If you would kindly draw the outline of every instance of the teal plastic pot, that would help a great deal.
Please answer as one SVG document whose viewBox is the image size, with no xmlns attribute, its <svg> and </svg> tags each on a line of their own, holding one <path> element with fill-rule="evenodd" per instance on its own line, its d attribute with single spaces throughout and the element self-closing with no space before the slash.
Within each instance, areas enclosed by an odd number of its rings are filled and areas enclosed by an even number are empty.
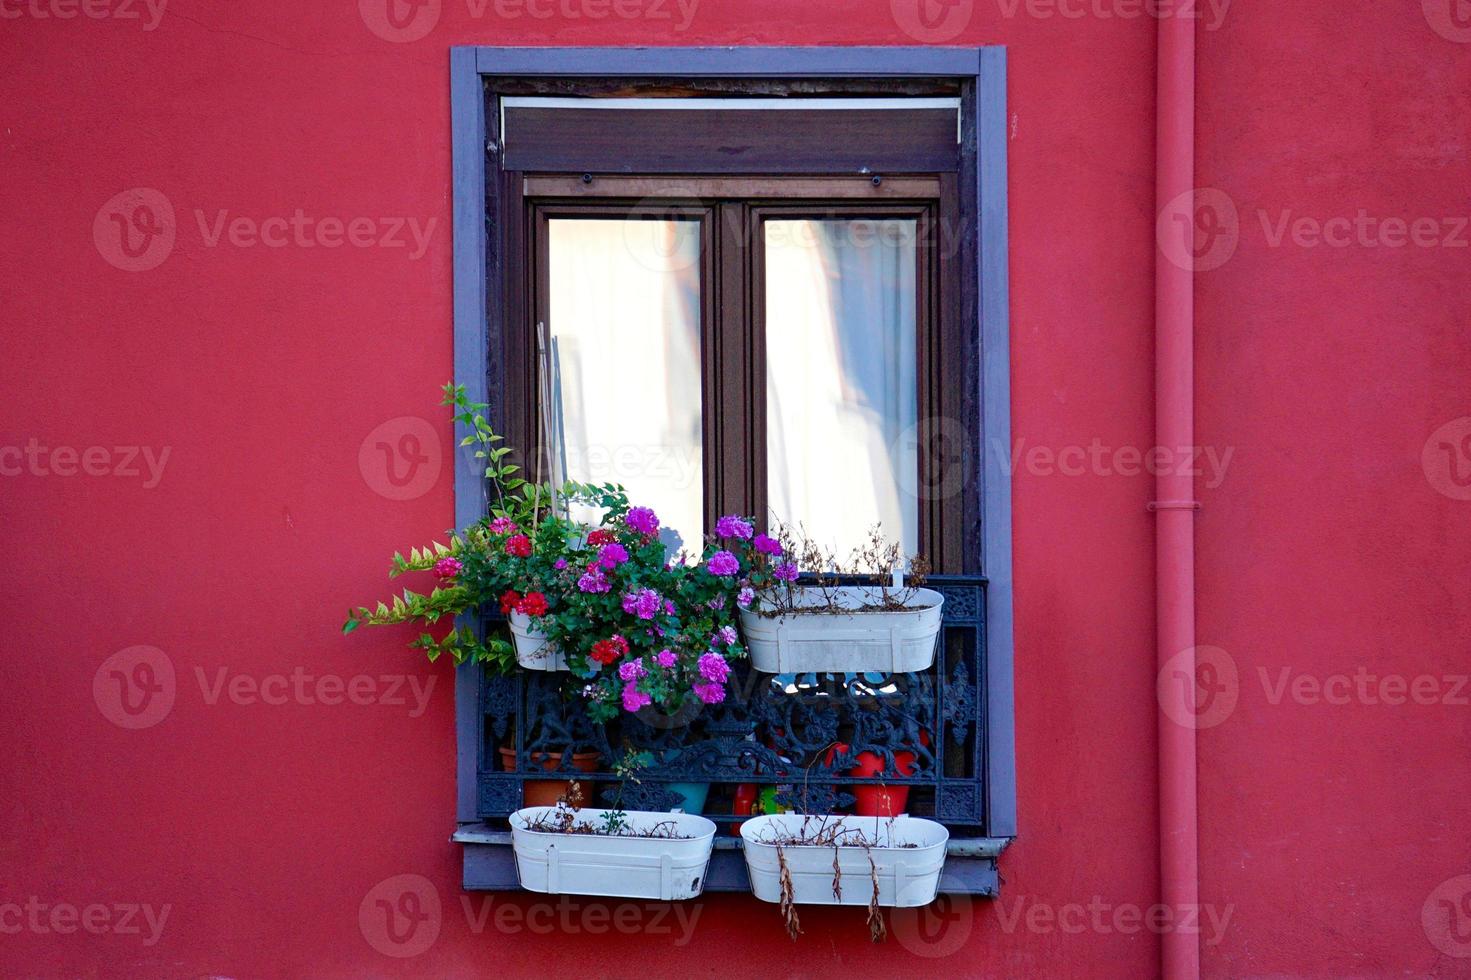
<svg viewBox="0 0 1471 980">
<path fill-rule="evenodd" d="M 685 813 L 694 814 L 702 814 L 709 792 L 710 784 L 706 783 L 682 782 L 668 784 L 668 790 L 679 795 L 683 799 L 682 808 Z"/>
</svg>

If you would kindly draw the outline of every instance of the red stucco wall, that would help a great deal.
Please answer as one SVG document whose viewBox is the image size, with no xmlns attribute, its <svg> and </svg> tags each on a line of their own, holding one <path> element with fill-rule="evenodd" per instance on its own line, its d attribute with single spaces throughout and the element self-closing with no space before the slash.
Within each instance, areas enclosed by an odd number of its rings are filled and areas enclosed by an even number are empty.
<svg viewBox="0 0 1471 980">
<path fill-rule="evenodd" d="M 0 973 L 9 976 L 728 975 L 1148 976 L 1158 968 L 1158 934 L 1131 926 L 1157 897 L 1151 478 L 1117 473 L 1114 453 L 1152 445 L 1153 22 L 1128 0 L 959 0 L 926 29 L 910 0 L 724 0 L 430 4 L 416 41 L 386 41 L 381 0 L 342 4 L 101 1 L 0 0 L 3 314 L 0 516 L 8 568 L 0 681 Z M 898 918 L 887 946 L 869 946 L 858 914 L 810 913 L 794 947 L 771 909 L 739 896 L 711 897 L 676 918 L 637 905 L 610 922 L 597 905 L 461 894 L 453 827 L 453 710 L 449 667 L 422 664 L 391 635 L 339 636 L 342 611 L 383 588 L 384 555 L 437 534 L 453 520 L 447 426 L 432 400 L 451 370 L 448 49 L 451 44 L 909 44 L 932 41 L 1010 46 L 1018 744 L 1022 836 L 1003 860 L 1004 895 L 929 924 Z M 1471 413 L 1467 230 L 1471 39 L 1444 3 L 1313 2 L 1201 8 L 1199 180 L 1240 215 L 1230 258 L 1198 279 L 1199 441 L 1227 465 L 1201 485 L 1199 634 L 1224 689 L 1199 738 L 1207 975 L 1470 975 L 1471 927 L 1471 790 L 1471 707 L 1466 706 L 1467 558 L 1471 421 L 1431 434 Z M 428 948 L 404 959 L 358 913 L 401 874 L 442 907 Z M 135 259 L 121 252 L 104 204 L 130 188 L 153 188 L 174 210 L 178 234 Z M 1310 684 L 1358 673 L 1437 680 L 1432 704 L 1386 704 L 1377 687 L 1314 704 Z M 372 452 L 372 435 L 415 435 L 429 463 L 400 491 Z M 169 689 L 140 717 L 125 713 L 111 671 L 146 682 Z M 1072 476 L 1030 451 L 1097 445 L 1110 452 Z M 1312 245 L 1311 226 L 1364 210 L 1347 237 Z M 1394 247 L 1387 219 L 1431 219 L 1417 242 Z M 357 220 L 354 245 L 326 219 Z"/>
</svg>

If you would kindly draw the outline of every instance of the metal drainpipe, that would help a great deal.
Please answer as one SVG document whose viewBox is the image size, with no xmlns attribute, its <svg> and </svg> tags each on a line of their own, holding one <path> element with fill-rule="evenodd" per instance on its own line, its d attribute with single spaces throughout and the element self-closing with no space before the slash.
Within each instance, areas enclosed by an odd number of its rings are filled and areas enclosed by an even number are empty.
<svg viewBox="0 0 1471 980">
<path fill-rule="evenodd" d="M 1162 670 L 1170 659 L 1195 647 L 1194 562 L 1195 489 L 1188 467 L 1171 466 L 1156 477 L 1156 553 L 1157 669 Z M 1161 901 L 1178 916 L 1185 907 L 1198 907 L 1196 728 L 1171 720 L 1162 710 L 1158 714 L 1160 826 Z M 1156 248 L 1156 444 L 1172 451 L 1193 445 L 1193 270 L 1173 261 Z M 1194 187 L 1195 19 L 1166 13 L 1157 20 L 1157 214 Z M 1173 929 L 1162 935 L 1162 974 L 1165 980 L 1193 980 L 1201 975 L 1198 935 Z M 1189 653 L 1173 667 L 1194 677 L 1194 653 Z"/>
</svg>

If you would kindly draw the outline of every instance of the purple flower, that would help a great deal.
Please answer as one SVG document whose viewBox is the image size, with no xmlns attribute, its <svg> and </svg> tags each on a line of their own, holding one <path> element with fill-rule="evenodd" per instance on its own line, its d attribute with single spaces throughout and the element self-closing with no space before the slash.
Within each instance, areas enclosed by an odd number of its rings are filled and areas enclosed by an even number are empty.
<svg viewBox="0 0 1471 980">
<path fill-rule="evenodd" d="M 783 553 L 783 547 L 777 540 L 765 534 L 757 534 L 754 539 L 754 546 L 756 551 L 773 556 L 781 556 Z"/>
<path fill-rule="evenodd" d="M 714 610 L 720 610 L 724 608 L 726 601 L 725 597 L 717 595 L 708 600 L 706 604 L 709 609 Z"/>
<path fill-rule="evenodd" d="M 602 567 L 610 570 L 629 560 L 629 554 L 625 547 L 616 542 L 603 545 L 599 550 L 599 562 Z"/>
<path fill-rule="evenodd" d="M 723 550 L 712 555 L 708 562 L 708 568 L 711 574 L 722 576 L 732 576 L 738 574 L 740 570 L 740 565 L 738 560 L 731 552 Z"/>
<path fill-rule="evenodd" d="M 712 637 L 712 645 L 730 645 L 737 642 L 737 634 L 736 630 L 733 626 L 727 625 L 719 628 Z"/>
<path fill-rule="evenodd" d="M 796 580 L 799 574 L 797 566 L 791 562 L 785 562 L 776 566 L 773 571 L 773 575 L 779 580 L 787 582 L 792 582 Z"/>
<path fill-rule="evenodd" d="M 751 605 L 755 598 L 755 592 L 751 587 L 747 586 L 741 588 L 738 594 L 737 601 L 738 605 L 742 608 L 747 608 Z"/>
<path fill-rule="evenodd" d="M 664 607 L 665 605 L 665 613 L 671 616 L 675 614 L 676 610 L 676 606 L 672 600 L 665 600 Z"/>
<path fill-rule="evenodd" d="M 433 572 L 435 576 L 443 580 L 455 577 L 461 572 L 462 568 L 461 562 L 456 557 L 443 557 L 433 567 Z"/>
<path fill-rule="evenodd" d="M 627 681 L 636 681 L 646 675 L 647 672 L 641 660 L 636 660 L 626 661 L 619 665 L 618 672 L 620 679 Z"/>
<path fill-rule="evenodd" d="M 622 705 L 625 710 L 631 712 L 637 712 L 641 708 L 650 704 L 652 700 L 650 696 L 639 691 L 635 683 L 629 683 L 624 686 L 622 692 Z"/>
<path fill-rule="evenodd" d="M 716 534 L 722 538 L 735 538 L 745 540 L 752 538 L 755 529 L 751 523 L 736 515 L 727 515 L 719 518 L 716 525 Z"/>
<path fill-rule="evenodd" d="M 674 666 L 677 660 L 675 653 L 671 650 L 666 648 L 659 651 L 655 656 L 655 660 L 658 665 L 663 668 L 670 668 Z"/>
<path fill-rule="evenodd" d="M 624 596 L 622 602 L 622 608 L 626 613 L 635 614 L 638 618 L 646 620 L 652 619 L 659 613 L 664 601 L 657 591 L 650 588 L 644 588 L 634 593 L 630 593 Z"/>
<path fill-rule="evenodd" d="M 659 520 L 652 508 L 644 507 L 632 507 L 624 517 L 624 522 L 630 529 L 643 534 L 655 534 L 659 528 Z"/>
<path fill-rule="evenodd" d="M 695 693 L 704 704 L 719 704 L 725 699 L 726 691 L 722 684 L 712 682 L 710 683 L 697 683 L 692 687 Z"/>
<path fill-rule="evenodd" d="M 554 568 L 558 570 L 562 570 L 566 568 L 568 564 L 566 558 L 558 558 L 554 563 Z"/>
<path fill-rule="evenodd" d="M 579 590 L 585 593 L 605 593 L 610 591 L 611 586 L 602 569 L 594 564 L 588 571 L 579 578 L 578 583 Z"/>
<path fill-rule="evenodd" d="M 730 669 L 728 663 L 720 654 L 710 650 L 699 658 L 698 665 L 701 676 L 712 683 L 721 684 L 729 677 Z"/>
</svg>

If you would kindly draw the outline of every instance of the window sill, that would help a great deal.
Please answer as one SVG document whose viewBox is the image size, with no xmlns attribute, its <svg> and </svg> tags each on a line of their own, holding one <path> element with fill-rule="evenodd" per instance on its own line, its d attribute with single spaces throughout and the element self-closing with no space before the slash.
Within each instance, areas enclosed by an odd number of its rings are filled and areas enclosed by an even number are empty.
<svg viewBox="0 0 1471 980">
<path fill-rule="evenodd" d="M 463 887 L 467 890 L 519 890 L 510 831 L 495 828 L 484 822 L 463 824 L 450 839 L 464 846 Z M 997 859 L 1013 838 L 952 838 L 947 845 L 947 857 L 939 888 L 940 894 L 963 894 L 994 898 L 1000 892 Z M 749 892 L 750 888 L 739 837 L 719 836 L 715 841 L 704 888 L 705 892 Z"/>
</svg>

